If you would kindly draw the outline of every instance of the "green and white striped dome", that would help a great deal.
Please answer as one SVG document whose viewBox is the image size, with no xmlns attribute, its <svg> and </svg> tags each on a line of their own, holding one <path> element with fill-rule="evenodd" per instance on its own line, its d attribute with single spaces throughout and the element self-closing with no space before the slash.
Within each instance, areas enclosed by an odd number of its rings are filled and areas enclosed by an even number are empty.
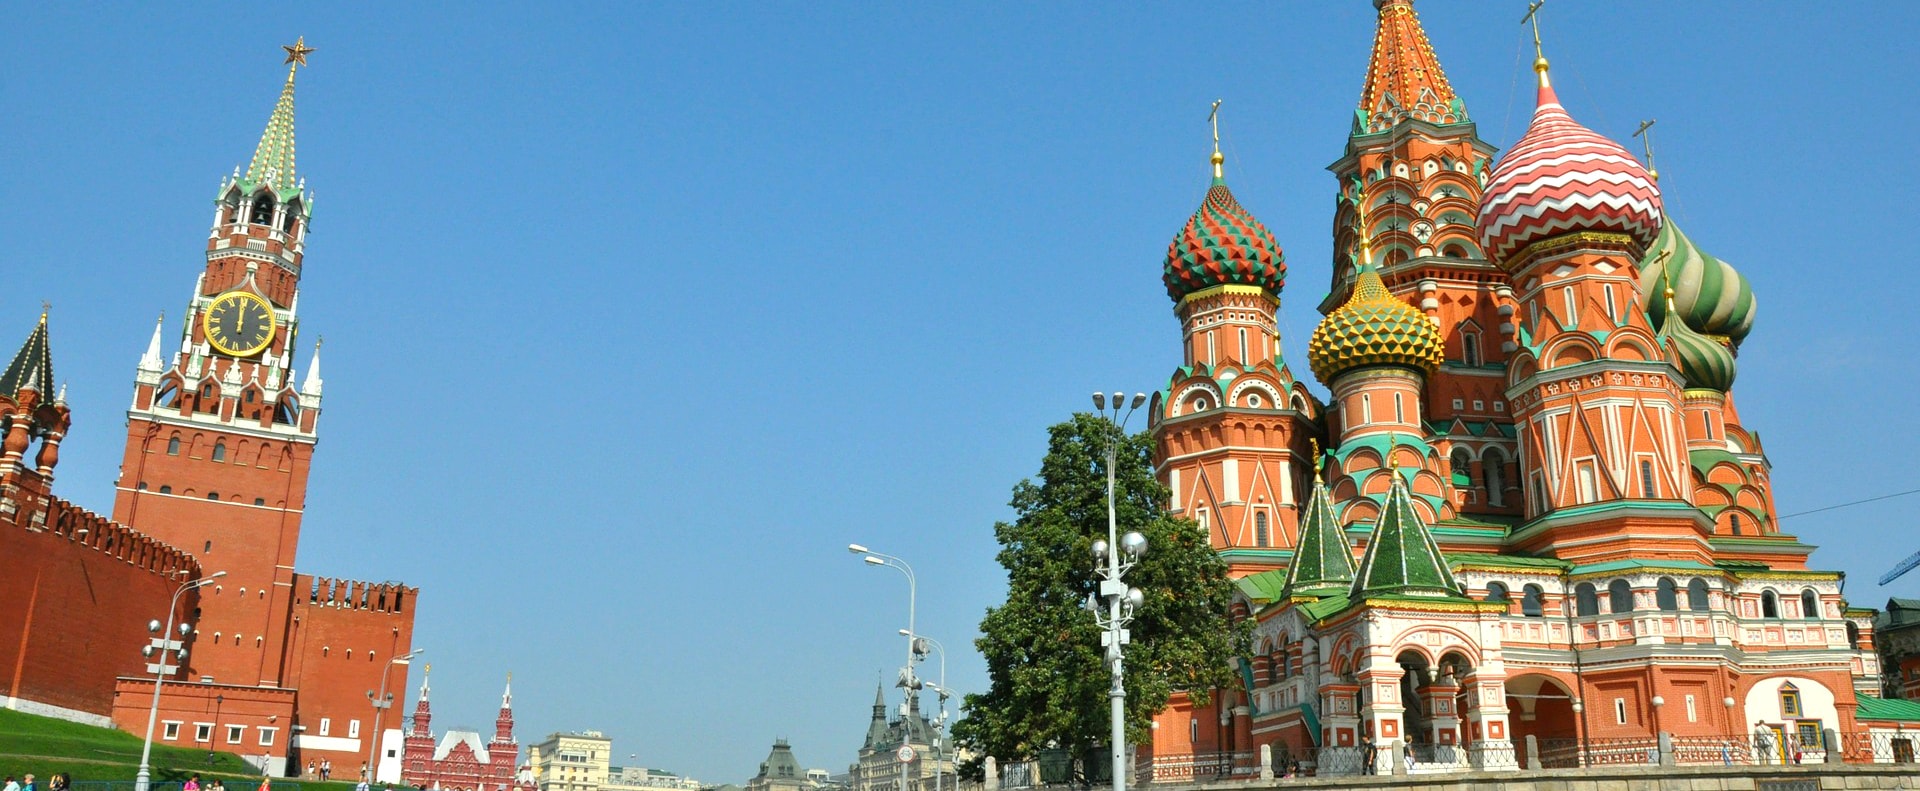
<svg viewBox="0 0 1920 791">
<path fill-rule="evenodd" d="M 1691 329 L 1708 336 L 1719 336 L 1736 348 L 1752 328 L 1756 309 L 1755 297 L 1746 279 L 1729 264 L 1703 252 L 1685 236 L 1669 216 L 1639 266 L 1639 292 L 1652 324 L 1657 327 L 1663 324 L 1668 302 L 1664 293 L 1669 286 L 1673 289 L 1672 302 L 1679 318 Z"/>
</svg>

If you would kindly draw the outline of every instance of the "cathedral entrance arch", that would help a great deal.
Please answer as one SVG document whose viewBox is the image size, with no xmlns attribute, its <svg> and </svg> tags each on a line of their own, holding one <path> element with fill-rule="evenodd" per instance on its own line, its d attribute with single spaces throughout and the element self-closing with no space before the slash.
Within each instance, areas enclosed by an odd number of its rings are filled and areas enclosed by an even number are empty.
<svg viewBox="0 0 1920 791">
<path fill-rule="evenodd" d="M 1512 737 L 1520 765 L 1528 767 L 1535 756 L 1528 752 L 1527 737 L 1533 735 L 1542 767 L 1577 767 L 1579 724 L 1573 705 L 1574 697 L 1570 688 L 1561 680 L 1542 674 L 1524 673 L 1508 678 L 1506 685 L 1506 702 L 1510 713 Z"/>
</svg>

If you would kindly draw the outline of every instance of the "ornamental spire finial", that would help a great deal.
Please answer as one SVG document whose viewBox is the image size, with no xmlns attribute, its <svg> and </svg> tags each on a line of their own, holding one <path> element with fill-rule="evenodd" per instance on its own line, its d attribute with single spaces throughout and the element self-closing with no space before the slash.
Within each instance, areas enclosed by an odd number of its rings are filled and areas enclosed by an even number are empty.
<svg viewBox="0 0 1920 791">
<path fill-rule="evenodd" d="M 1356 210 L 1355 229 L 1358 238 L 1363 266 L 1372 264 L 1368 227 L 1365 188 L 1357 177 L 1354 180 L 1354 196 L 1351 201 Z"/>
<path fill-rule="evenodd" d="M 1658 119 L 1649 119 L 1642 122 L 1631 137 L 1642 138 L 1648 174 L 1650 178 L 1657 182 L 1658 176 L 1654 163 L 1654 156 L 1651 138 L 1651 129 Z"/>
<path fill-rule="evenodd" d="M 1223 180 L 1223 166 L 1224 158 L 1219 145 L 1220 141 L 1217 118 L 1219 108 L 1223 100 L 1217 99 L 1212 103 L 1208 120 L 1211 125 L 1213 149 L 1211 157 L 1211 162 L 1213 166 L 1213 177 L 1217 180 Z"/>
<path fill-rule="evenodd" d="M 1310 446 L 1313 458 L 1313 467 L 1316 478 L 1322 473 L 1323 461 L 1322 455 L 1317 438 L 1310 438 Z"/>
<path fill-rule="evenodd" d="M 304 46 L 304 37 L 300 36 L 294 45 L 283 45 L 282 47 L 287 53 L 286 64 L 294 64 L 295 68 L 308 65 L 306 57 L 316 50 Z"/>
<path fill-rule="evenodd" d="M 307 65 L 307 56 L 316 50 L 304 46 L 304 36 L 293 45 L 282 45 L 282 49 L 288 54 L 284 62 L 290 68 L 280 96 L 245 174 L 246 180 L 251 184 L 265 184 L 282 194 L 299 188 L 295 170 L 294 102 L 295 76 L 299 67 Z"/>
<path fill-rule="evenodd" d="M 1543 7 L 1546 0 L 1535 0 L 1530 3 L 1528 13 L 1521 19 L 1522 24 L 1531 24 L 1536 56 L 1534 68 L 1538 75 L 1539 87 L 1544 88 L 1551 88 L 1548 75 L 1549 65 L 1547 60 L 1544 56 L 1539 32 L 1538 17 L 1538 11 Z"/>
</svg>

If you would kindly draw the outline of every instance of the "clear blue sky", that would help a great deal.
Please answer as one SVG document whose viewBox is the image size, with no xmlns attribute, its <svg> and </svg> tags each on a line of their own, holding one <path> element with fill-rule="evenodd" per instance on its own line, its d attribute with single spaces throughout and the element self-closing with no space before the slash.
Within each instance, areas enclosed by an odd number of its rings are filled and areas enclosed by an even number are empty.
<svg viewBox="0 0 1920 791">
<path fill-rule="evenodd" d="M 54 353 L 76 414 L 57 489 L 85 505 L 108 510 L 135 364 L 162 309 L 173 332 L 198 270 L 218 179 L 250 156 L 283 77 L 279 46 L 302 34 L 317 49 L 298 89 L 299 168 L 318 195 L 301 302 L 304 340 L 326 336 L 327 397 L 299 566 L 305 571 L 421 585 L 416 638 L 435 666 L 436 724 L 488 726 L 504 673 L 513 670 L 523 742 L 563 728 L 607 731 L 620 757 L 718 782 L 749 778 L 777 735 L 790 738 L 803 765 L 840 771 L 855 758 L 877 675 L 902 655 L 903 578 L 847 555 L 849 540 L 906 557 L 920 570 L 920 629 L 951 647 L 949 685 L 977 691 L 985 672 L 969 645 L 983 609 L 1005 596 L 991 531 L 1015 482 L 1037 469 L 1046 426 L 1086 407 L 1090 390 L 1155 390 L 1179 360 L 1178 330 L 1158 278 L 1164 248 L 1205 192 L 1208 102 L 1221 97 L 1229 183 L 1288 251 L 1284 341 L 1297 376 L 1329 277 L 1332 176 L 1358 95 L 1373 26 L 1370 2 L 1199 5 L 953 4 L 13 4 L 0 12 L 0 343 L 26 336 L 42 299 L 53 301 Z M 1766 439 L 1782 515 L 1914 487 L 1914 275 L 1908 260 L 1920 167 L 1907 140 L 1920 121 L 1911 49 L 1920 4 L 1555 1 L 1544 19 L 1557 85 L 1574 117 L 1619 140 L 1652 116 L 1668 209 L 1695 241 L 1749 275 L 1762 305 L 1735 390 L 1743 419 Z M 1522 132 L 1531 107 L 1520 2 L 1426 2 L 1419 6 L 1440 58 L 1487 141 L 1504 147 Z M 1862 605 L 1920 593 L 1920 573 L 1886 589 L 1873 579 L 1920 544 L 1913 497 L 1787 520 Z"/>
</svg>

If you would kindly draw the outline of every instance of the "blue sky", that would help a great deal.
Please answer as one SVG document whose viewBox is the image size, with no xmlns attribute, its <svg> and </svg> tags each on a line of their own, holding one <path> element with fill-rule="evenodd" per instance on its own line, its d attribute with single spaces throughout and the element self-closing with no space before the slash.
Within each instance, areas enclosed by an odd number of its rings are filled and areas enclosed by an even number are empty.
<svg viewBox="0 0 1920 791">
<path fill-rule="evenodd" d="M 57 489 L 86 506 L 108 510 L 134 368 L 160 310 L 173 332 L 198 270 L 218 179 L 249 157 L 283 78 L 279 46 L 302 34 L 316 51 L 298 89 L 299 168 L 318 196 L 301 303 L 304 341 L 324 334 L 327 395 L 299 566 L 306 572 L 421 585 L 416 640 L 434 664 L 436 725 L 490 724 L 503 675 L 513 670 L 523 742 L 563 728 L 607 731 L 620 757 L 718 782 L 744 782 L 780 735 L 805 765 L 840 771 L 855 758 L 876 679 L 899 661 L 904 580 L 846 554 L 850 540 L 908 558 L 919 571 L 919 627 L 951 648 L 949 686 L 977 691 L 985 673 L 969 645 L 983 610 L 1005 596 L 991 531 L 1015 482 L 1036 470 L 1048 425 L 1085 406 L 1091 390 L 1155 390 L 1179 360 L 1178 330 L 1158 277 L 1165 246 L 1205 193 L 1208 103 L 1220 97 L 1229 183 L 1286 247 L 1285 348 L 1297 375 L 1329 276 L 1332 175 L 1358 96 L 1373 25 L 1370 3 L 1256 4 L 602 4 L 12 5 L 0 12 L 0 342 L 26 336 L 42 299 L 53 301 L 54 353 L 76 414 Z M 1920 14 L 1915 4 L 1561 2 L 1548 6 L 1544 31 L 1560 95 L 1575 118 L 1619 140 L 1653 117 L 1667 207 L 1696 242 L 1751 277 L 1762 307 L 1739 362 L 1738 408 L 1767 444 L 1782 515 L 1913 488 L 1913 272 L 1899 243 L 1915 224 L 1908 132 L 1920 123 L 1910 45 Z M 1426 1 L 1418 7 L 1441 60 L 1488 142 L 1516 140 L 1532 109 L 1522 3 Z M 1920 592 L 1920 574 L 1877 588 L 1880 572 L 1920 546 L 1913 497 L 1785 520 L 1865 605 Z"/>
</svg>

